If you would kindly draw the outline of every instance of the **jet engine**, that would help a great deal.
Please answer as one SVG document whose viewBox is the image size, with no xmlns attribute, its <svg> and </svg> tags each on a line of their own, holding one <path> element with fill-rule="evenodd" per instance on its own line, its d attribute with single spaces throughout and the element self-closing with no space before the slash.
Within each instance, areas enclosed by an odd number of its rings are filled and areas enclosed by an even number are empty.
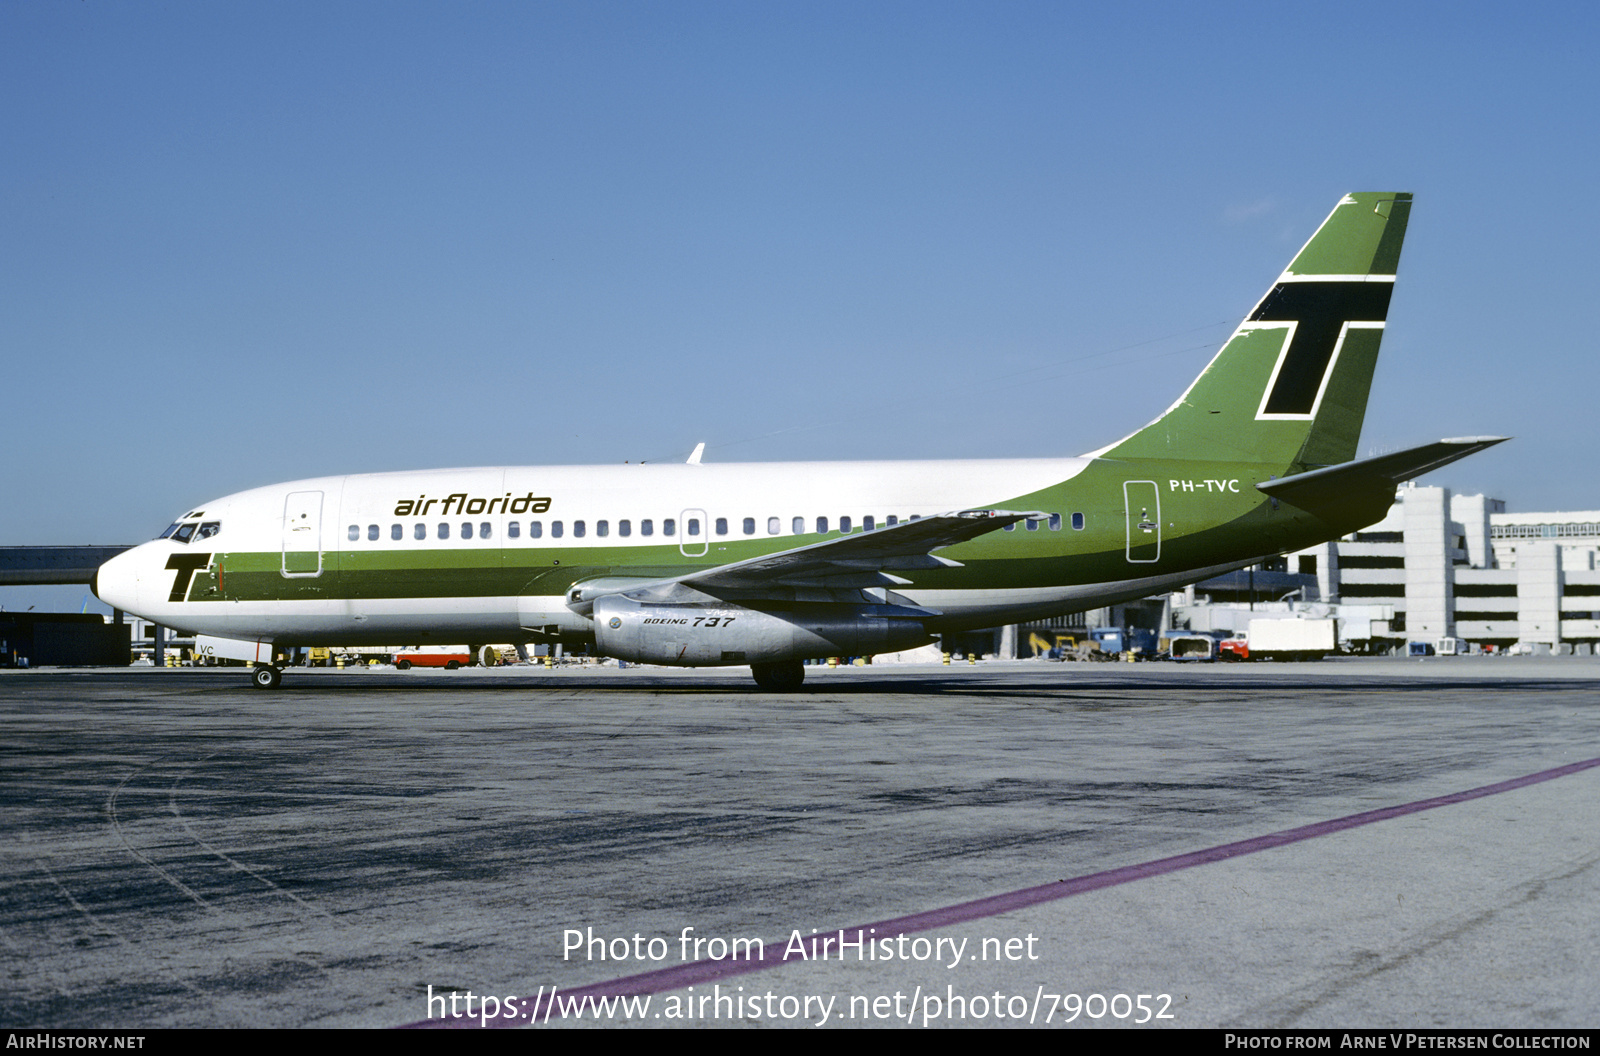
<svg viewBox="0 0 1600 1056">
<path fill-rule="evenodd" d="M 861 656 L 916 648 L 934 640 L 922 621 L 936 614 L 918 608 L 888 604 L 804 603 L 765 603 L 759 608 L 713 601 L 675 604 L 638 601 L 621 594 L 608 594 L 593 601 L 593 618 L 598 652 L 621 660 L 668 665 L 701 666 L 758 664 L 845 655 Z"/>
</svg>

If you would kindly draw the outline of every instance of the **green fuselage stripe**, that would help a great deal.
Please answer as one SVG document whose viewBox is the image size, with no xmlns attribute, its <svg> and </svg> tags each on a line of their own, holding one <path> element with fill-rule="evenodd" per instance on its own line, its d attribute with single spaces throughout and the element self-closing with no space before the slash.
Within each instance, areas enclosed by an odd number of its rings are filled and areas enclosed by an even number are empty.
<svg viewBox="0 0 1600 1056">
<path fill-rule="evenodd" d="M 1068 482 L 995 505 L 1061 513 L 1061 527 L 997 531 L 939 552 L 962 566 L 913 572 L 911 590 L 976 590 L 1070 586 L 1180 573 L 1307 546 L 1353 528 L 1265 498 L 1253 484 L 1285 474 L 1287 467 L 1166 460 L 1100 460 Z M 386 541 L 355 542 L 323 555 L 323 574 L 315 577 L 283 577 L 281 552 L 220 552 L 209 568 L 194 575 L 186 600 L 375 599 L 560 595 L 576 583 L 604 576 L 673 577 L 825 540 L 829 536 L 804 534 L 760 537 L 712 536 L 705 556 L 685 557 L 675 542 L 600 546 L 550 545 L 551 541 L 462 541 L 450 547 L 419 548 Z M 1372 510 L 1350 510 L 1351 520 L 1365 523 Z M 1083 514 L 1084 530 L 1071 528 L 1073 513 Z"/>
</svg>

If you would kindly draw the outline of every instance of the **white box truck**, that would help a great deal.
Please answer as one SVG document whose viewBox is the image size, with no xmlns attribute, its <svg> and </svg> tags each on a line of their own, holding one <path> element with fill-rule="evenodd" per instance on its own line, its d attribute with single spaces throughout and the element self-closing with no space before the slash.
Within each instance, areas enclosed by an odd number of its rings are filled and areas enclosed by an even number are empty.
<svg viewBox="0 0 1600 1056">
<path fill-rule="evenodd" d="M 1248 643 L 1249 659 L 1288 660 L 1307 660 L 1320 659 L 1329 653 L 1337 650 L 1337 620 L 1332 618 L 1313 619 L 1283 618 L 1276 619 L 1260 618 L 1249 620 Z"/>
</svg>

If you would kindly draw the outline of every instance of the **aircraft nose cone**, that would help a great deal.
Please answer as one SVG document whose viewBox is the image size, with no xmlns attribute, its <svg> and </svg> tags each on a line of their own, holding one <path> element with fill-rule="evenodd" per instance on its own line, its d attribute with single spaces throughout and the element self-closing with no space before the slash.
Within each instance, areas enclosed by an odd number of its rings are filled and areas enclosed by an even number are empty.
<svg viewBox="0 0 1600 1056">
<path fill-rule="evenodd" d="M 118 555 L 101 565 L 93 577 L 91 588 L 94 594 L 103 601 L 115 608 L 141 616 L 139 568 L 144 547 L 140 546 Z"/>
</svg>

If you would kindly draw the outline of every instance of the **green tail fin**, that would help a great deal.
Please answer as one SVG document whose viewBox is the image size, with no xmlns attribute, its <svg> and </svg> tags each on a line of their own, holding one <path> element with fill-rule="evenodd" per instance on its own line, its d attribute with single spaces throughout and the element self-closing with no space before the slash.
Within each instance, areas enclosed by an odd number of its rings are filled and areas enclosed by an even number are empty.
<svg viewBox="0 0 1600 1056">
<path fill-rule="evenodd" d="M 1157 421 L 1097 454 L 1112 458 L 1171 458 L 1253 462 L 1312 467 L 1349 461 L 1355 455 L 1411 204 L 1410 193 L 1366 193 L 1346 195 L 1187 392 Z"/>
</svg>

